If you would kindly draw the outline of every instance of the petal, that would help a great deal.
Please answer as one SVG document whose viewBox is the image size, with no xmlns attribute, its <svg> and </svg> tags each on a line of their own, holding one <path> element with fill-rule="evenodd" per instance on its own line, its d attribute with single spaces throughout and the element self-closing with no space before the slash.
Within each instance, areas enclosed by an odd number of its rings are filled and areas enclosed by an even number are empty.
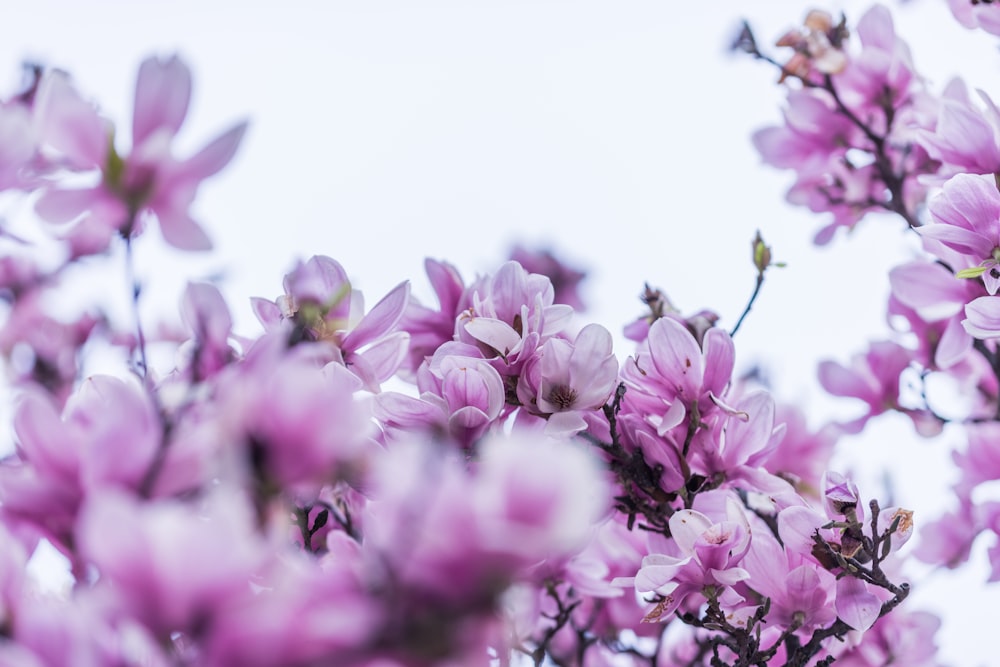
<svg viewBox="0 0 1000 667">
<path fill-rule="evenodd" d="M 61 224 L 70 222 L 89 210 L 101 199 L 105 196 L 102 190 L 98 188 L 90 189 L 50 189 L 45 191 L 35 203 L 35 211 L 45 220 L 54 224 Z"/>
<path fill-rule="evenodd" d="M 504 322 L 491 318 L 477 317 L 465 323 L 464 327 L 467 333 L 477 340 L 496 350 L 500 355 L 505 357 L 522 342 L 521 338 L 515 330 Z"/>
<path fill-rule="evenodd" d="M 704 338 L 705 371 L 702 386 L 709 391 L 717 396 L 721 396 L 730 381 L 735 359 L 735 348 L 731 337 L 723 329 L 713 328 L 707 331 Z"/>
<path fill-rule="evenodd" d="M 818 529 L 827 523 L 826 518 L 810 508 L 803 506 L 792 506 L 781 511 L 778 516 L 778 529 L 781 540 L 787 551 L 805 555 L 810 554 L 814 545 L 813 537 Z"/>
<path fill-rule="evenodd" d="M 398 323 L 408 303 L 410 290 L 408 281 L 403 281 L 373 307 L 369 312 L 347 336 L 343 339 L 341 347 L 346 351 L 356 350 L 374 341 L 390 332 Z"/>
<path fill-rule="evenodd" d="M 836 396 L 861 398 L 866 401 L 874 400 L 878 393 L 878 389 L 873 387 L 855 372 L 833 361 L 822 361 L 818 367 L 818 377 L 821 385 L 828 392 Z"/>
<path fill-rule="evenodd" d="M 42 472 L 54 473 L 68 481 L 75 481 L 79 464 L 79 442 L 69 431 L 49 399 L 39 393 L 29 392 L 19 401 L 14 420 L 14 429 L 26 458 Z"/>
<path fill-rule="evenodd" d="M 354 356 L 361 357 L 368 363 L 375 380 L 379 383 L 386 381 L 397 371 L 406 356 L 410 337 L 407 332 L 396 332 L 383 338 Z"/>
<path fill-rule="evenodd" d="M 671 318 L 665 317 L 657 320 L 651 326 L 647 340 L 653 363 L 657 371 L 669 385 L 676 387 L 687 401 L 697 400 L 700 396 L 702 384 L 702 352 L 691 333 L 679 322 Z"/>
<path fill-rule="evenodd" d="M 893 294 L 905 305 L 917 310 L 921 318 L 930 321 L 934 321 L 957 314 L 966 300 L 966 287 L 961 279 L 957 279 L 945 267 L 933 262 L 918 260 L 896 267 L 890 271 L 889 278 Z"/>
<path fill-rule="evenodd" d="M 274 302 L 258 297 L 251 297 L 251 306 L 254 313 L 258 320 L 265 329 L 269 330 L 277 326 L 281 321 L 281 310 Z"/>
<path fill-rule="evenodd" d="M 994 338 L 1000 336 L 1000 297 L 990 296 L 984 296 L 976 299 L 965 306 L 966 319 L 961 322 L 968 334 L 981 339 Z"/>
<path fill-rule="evenodd" d="M 442 313 L 449 314 L 455 314 L 464 289 L 464 284 L 456 268 L 450 264 L 427 258 L 424 263 L 425 271 L 438 298 Z"/>
<path fill-rule="evenodd" d="M 247 121 L 238 124 L 215 139 L 193 156 L 184 161 L 181 165 L 181 172 L 183 176 L 192 180 L 199 181 L 215 174 L 228 164 L 234 156 L 244 135 L 247 128 Z"/>
<path fill-rule="evenodd" d="M 881 608 L 881 603 L 875 595 L 869 591 L 865 583 L 852 577 L 843 577 L 837 583 L 836 611 L 839 618 L 855 630 L 864 632 L 871 627 L 878 618 Z"/>
<path fill-rule="evenodd" d="M 39 91 L 36 104 L 41 125 L 42 142 L 47 143 L 68 157 L 78 167 L 89 168 L 104 166 L 110 143 L 111 129 L 107 121 L 101 118 L 92 104 L 84 101 L 70 83 L 66 74 L 53 73 L 46 76 Z"/>
<path fill-rule="evenodd" d="M 675 513 L 669 520 L 670 534 L 684 554 L 692 554 L 696 540 L 704 534 L 714 524 L 707 516 L 698 511 L 685 509 Z"/>
<path fill-rule="evenodd" d="M 181 314 L 182 321 L 195 336 L 199 340 L 215 343 L 225 343 L 232 328 L 232 318 L 224 298 L 216 286 L 206 283 L 197 283 L 189 282 L 182 297 Z"/>
<path fill-rule="evenodd" d="M 171 207 L 161 207 L 155 210 L 163 239 L 169 244 L 181 250 L 200 251 L 212 249 L 212 242 L 199 224 L 190 217 L 186 211 L 176 210 Z"/>
<path fill-rule="evenodd" d="M 133 147 L 142 143 L 154 132 L 162 128 L 167 129 L 172 137 L 179 130 L 187 113 L 191 95 L 192 84 L 190 69 L 175 55 L 164 61 L 152 57 L 144 61 L 139 69 L 136 85 L 133 119 Z"/>
<path fill-rule="evenodd" d="M 963 360 L 973 347 L 973 338 L 965 329 L 961 320 L 956 317 L 949 320 L 942 334 L 935 352 L 934 362 L 942 369 L 947 369 Z"/>
<path fill-rule="evenodd" d="M 977 232 L 947 223 L 938 222 L 938 223 L 915 228 L 917 232 L 922 236 L 939 242 L 978 261 L 990 257 L 993 245 L 988 238 Z"/>
<path fill-rule="evenodd" d="M 554 437 L 569 437 L 587 428 L 587 424 L 580 411 L 570 410 L 571 411 L 559 412 L 551 415 L 547 421 L 544 430 L 545 434 Z"/>
</svg>

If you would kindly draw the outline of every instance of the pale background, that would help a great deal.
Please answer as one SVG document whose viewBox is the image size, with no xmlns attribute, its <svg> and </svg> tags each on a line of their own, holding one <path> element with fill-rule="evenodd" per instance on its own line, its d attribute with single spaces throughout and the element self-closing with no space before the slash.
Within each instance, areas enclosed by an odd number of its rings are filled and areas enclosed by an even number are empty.
<svg viewBox="0 0 1000 667">
<path fill-rule="evenodd" d="M 181 2 L 4 2 L 0 34 L 0 81 L 11 91 L 24 58 L 68 69 L 128 135 L 134 73 L 143 56 L 179 52 L 195 71 L 195 96 L 178 148 L 186 155 L 239 119 L 250 117 L 251 127 L 234 164 L 204 186 L 196 211 L 216 242 L 217 252 L 199 260 L 163 251 L 153 235 L 137 244 L 141 276 L 149 285 L 146 319 L 176 318 L 176 297 L 185 279 L 225 272 L 223 285 L 243 333 L 257 331 L 246 297 L 279 295 L 282 276 L 296 259 L 322 252 L 340 260 L 371 303 L 407 277 L 418 296 L 430 297 L 421 262 L 426 255 L 451 261 L 469 278 L 498 266 L 514 241 L 552 245 L 567 259 L 589 268 L 587 320 L 598 321 L 616 333 L 643 310 L 638 298 L 645 280 L 664 289 L 683 311 L 714 308 L 731 328 L 754 286 L 748 245 L 757 227 L 789 268 L 771 273 L 757 306 L 737 336 L 738 363 L 743 370 L 758 362 L 768 365 L 777 396 L 803 402 L 817 425 L 834 415 L 851 416 L 857 406 L 825 399 L 815 380 L 815 361 L 828 356 L 842 360 L 883 334 L 888 269 L 915 254 L 915 240 L 896 219 L 870 220 L 851 237 L 817 250 L 809 241 L 824 221 L 782 203 L 791 176 L 762 166 L 749 141 L 752 129 L 779 122 L 782 95 L 771 67 L 725 52 L 743 16 L 751 20 L 763 45 L 801 21 L 810 5 L 800 0 L 684 2 L 666 0 L 618 2 L 559 1 Z M 886 467 L 892 472 L 897 503 L 917 509 L 917 522 L 936 516 L 950 502 L 939 472 L 947 465 L 949 437 L 933 444 L 916 439 L 908 425 L 888 417 L 862 441 L 842 443 L 842 468 L 855 467 L 875 492 Z M 911 42 L 918 67 L 938 91 L 953 74 L 996 94 L 997 38 L 960 29 L 938 0 L 892 5 L 899 30 Z M 942 656 L 953 665 L 990 664 L 999 588 L 985 586 L 984 544 L 979 544 L 977 565 L 960 576 L 940 572 L 918 580 L 910 605 L 943 613 Z M 826 6 L 856 21 L 868 4 L 845 1 Z M 100 290 L 125 295 L 121 274 L 109 274 Z M 619 336 L 621 359 L 632 350 Z"/>
</svg>

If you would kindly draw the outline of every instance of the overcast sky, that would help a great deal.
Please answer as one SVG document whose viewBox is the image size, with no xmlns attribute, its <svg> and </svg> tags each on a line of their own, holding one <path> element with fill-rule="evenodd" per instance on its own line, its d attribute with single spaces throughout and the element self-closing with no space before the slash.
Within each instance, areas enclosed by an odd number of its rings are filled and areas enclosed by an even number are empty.
<svg viewBox="0 0 1000 667">
<path fill-rule="evenodd" d="M 163 251 L 153 235 L 137 244 L 142 276 L 151 287 L 147 316 L 176 317 L 175 297 L 186 278 L 225 272 L 223 285 L 244 333 L 256 331 L 247 298 L 280 294 L 282 276 L 296 260 L 321 252 L 339 260 L 372 304 L 400 280 L 411 279 L 416 295 L 430 296 L 421 265 L 427 255 L 456 263 L 467 279 L 498 266 L 515 241 L 548 246 L 591 271 L 586 319 L 600 322 L 616 333 L 643 309 L 637 298 L 645 281 L 663 288 L 683 311 L 713 308 L 730 329 L 754 286 L 748 245 L 758 227 L 788 268 L 770 275 L 758 305 L 737 336 L 738 364 L 744 369 L 757 362 L 769 365 L 778 396 L 805 400 L 817 425 L 834 412 L 850 416 L 854 405 L 824 401 L 815 381 L 815 361 L 825 356 L 845 360 L 872 336 L 885 336 L 886 271 L 916 253 L 915 239 L 894 219 L 872 220 L 850 237 L 818 250 L 809 241 L 825 221 L 782 204 L 791 176 L 762 166 L 748 139 L 753 129 L 780 121 L 781 92 L 769 67 L 725 52 L 745 14 L 765 45 L 801 20 L 811 4 L 795 0 L 684 2 L 517 1 L 215 2 L 61 2 L 34 0 L 5 6 L 0 32 L 0 80 L 15 85 L 20 61 L 29 59 L 70 70 L 81 87 L 127 129 L 136 67 L 145 55 L 179 53 L 195 71 L 194 102 L 178 148 L 186 155 L 235 122 L 248 117 L 252 125 L 232 167 L 205 185 L 196 209 L 218 250 L 197 260 Z M 998 63 L 995 37 L 958 28 L 940 0 L 891 5 L 933 90 L 960 72 L 974 88 L 993 85 Z M 906 425 L 881 424 L 865 443 L 845 444 L 846 457 L 866 456 L 892 468 L 899 502 L 918 508 L 918 521 L 938 513 L 945 488 L 928 478 L 948 460 L 944 443 L 917 442 Z M 993 587 L 972 598 L 986 572 L 981 567 L 960 580 L 938 575 L 915 595 L 920 605 L 947 604 L 946 655 L 955 663 L 988 662 L 994 653 L 968 629 L 989 629 L 1000 591 Z M 846 1 L 828 6 L 856 21 L 868 4 Z"/>
</svg>

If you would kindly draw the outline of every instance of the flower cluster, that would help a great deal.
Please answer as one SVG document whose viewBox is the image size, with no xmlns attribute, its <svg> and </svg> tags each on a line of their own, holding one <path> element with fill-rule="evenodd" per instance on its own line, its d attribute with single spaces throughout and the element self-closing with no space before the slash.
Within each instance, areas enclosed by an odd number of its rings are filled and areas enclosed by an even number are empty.
<svg viewBox="0 0 1000 667">
<path fill-rule="evenodd" d="M 510 260 L 470 281 L 446 261 L 424 263 L 437 304 L 419 303 L 405 281 L 369 307 L 338 260 L 320 254 L 297 263 L 271 293 L 249 300 L 261 326 L 251 337 L 234 334 L 231 308 L 216 285 L 192 281 L 183 292 L 178 335 L 147 338 L 139 315 L 140 289 L 126 284 L 134 317 L 124 325 L 102 308 L 55 312 L 50 296 L 96 264 L 123 261 L 130 273 L 135 243 L 156 243 L 151 224 L 168 245 L 186 252 L 210 248 L 209 234 L 188 212 L 200 186 L 232 159 L 247 126 L 240 122 L 188 158 L 175 158 L 171 146 L 186 116 L 192 75 L 179 58 L 148 59 L 138 69 L 130 146 L 64 72 L 35 69 L 29 87 L 0 104 L 0 189 L 33 202 L 35 242 L 18 244 L 0 259 L 0 297 L 6 306 L 0 345 L 15 393 L 11 450 L 0 468 L 0 664 L 413 667 L 542 664 L 573 665 L 935 665 L 935 617 L 899 607 L 910 592 L 899 551 L 915 531 L 912 511 L 866 498 L 850 478 L 828 467 L 833 446 L 887 412 L 905 413 L 923 436 L 960 423 L 968 445 L 953 456 L 960 471 L 955 512 L 927 525 L 915 553 L 925 561 L 954 567 L 965 560 L 978 533 L 1000 534 L 1000 502 L 976 503 L 980 488 L 1000 478 L 1000 112 L 985 93 L 976 104 L 960 81 L 936 96 L 925 87 L 885 8 L 875 6 L 853 27 L 818 10 L 777 42 L 793 54 L 784 62 L 765 54 L 747 27 L 738 46 L 776 65 L 789 92 L 784 122 L 753 137 L 766 163 L 796 171 L 789 199 L 833 216 L 817 242 L 879 210 L 895 214 L 916 232 L 926 254 L 892 271 L 889 313 L 897 332 L 845 363 L 823 362 L 818 377 L 829 392 L 864 404 L 858 418 L 812 430 L 802 413 L 736 372 L 736 342 L 710 309 L 685 317 L 659 289 L 644 288 L 646 312 L 624 328 L 632 352 L 618 357 L 606 327 L 581 321 L 580 272 L 550 253 L 516 248 Z M 65 556 L 73 584 L 60 595 L 42 595 L 25 565 L 46 544 Z M 950 378 L 966 400 L 961 416 L 944 416 L 925 393 L 904 390 L 939 376 Z M 759 232 L 752 243 L 757 282 L 747 315 L 773 262 Z M 952 3 L 960 21 L 992 30 L 991 2 L 969 9 Z M 119 363 L 118 374 L 89 374 L 91 356 L 98 353 Z M 170 366 L 153 364 L 153 347 L 172 351 Z M 993 579 L 1000 579 L 1000 547 L 992 546 Z"/>
<path fill-rule="evenodd" d="M 986 91 L 971 96 L 965 82 L 955 78 L 937 95 L 923 86 L 904 45 L 895 35 L 887 9 L 875 7 L 856 25 L 862 49 L 851 52 L 846 24 L 819 23 L 811 15 L 803 41 L 784 39 L 778 45 L 795 47 L 792 69 L 762 53 L 748 28 L 737 44 L 757 57 L 777 64 L 790 87 L 785 125 L 760 131 L 754 139 L 766 163 L 797 172 L 796 193 L 805 184 L 823 204 L 812 209 L 832 211 L 835 225 L 853 225 L 878 208 L 897 214 L 916 234 L 915 259 L 893 269 L 888 276 L 891 295 L 886 309 L 893 331 L 886 340 L 872 342 L 866 352 L 856 354 L 848 366 L 829 360 L 820 365 L 820 382 L 833 395 L 860 399 L 866 406 L 861 416 L 839 427 L 850 434 L 862 431 L 871 418 L 891 411 L 907 415 L 921 436 L 945 435 L 960 442 L 951 456 L 958 470 L 952 506 L 942 517 L 926 524 L 914 555 L 930 564 L 953 568 L 965 563 L 978 536 L 986 535 L 994 541 L 987 552 L 992 567 L 991 582 L 1000 578 L 998 502 L 989 499 L 989 486 L 1000 478 L 997 423 L 1000 418 L 1000 222 L 1000 111 Z M 841 184 L 846 159 L 863 154 L 878 175 L 875 189 L 854 203 L 849 217 L 835 203 L 830 186 Z M 953 14 L 964 26 L 998 34 L 1000 11 L 994 2 L 949 1 Z M 864 106 L 853 71 L 862 71 L 881 93 Z M 825 50 L 836 49 L 843 55 L 832 68 Z M 951 390 L 945 400 L 929 388 L 946 386 Z M 829 226 L 816 240 L 829 241 Z M 813 35 L 826 30 L 826 43 Z"/>
</svg>

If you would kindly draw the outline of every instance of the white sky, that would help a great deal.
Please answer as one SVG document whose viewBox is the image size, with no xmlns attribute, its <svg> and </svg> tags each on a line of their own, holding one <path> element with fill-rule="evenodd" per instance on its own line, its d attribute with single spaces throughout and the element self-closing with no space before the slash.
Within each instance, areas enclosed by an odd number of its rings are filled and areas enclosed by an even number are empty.
<svg viewBox="0 0 1000 667">
<path fill-rule="evenodd" d="M 763 45 L 800 21 L 811 4 L 797 0 L 684 2 L 659 0 L 616 2 L 558 0 L 305 2 L 31 0 L 5 5 L 0 30 L 0 81 L 16 82 L 25 57 L 68 69 L 127 134 L 135 70 L 144 55 L 179 52 L 195 72 L 194 103 L 180 142 L 182 155 L 247 116 L 252 126 L 231 168 L 205 185 L 196 210 L 216 242 L 217 253 L 198 260 L 162 251 L 152 237 L 139 243 L 140 272 L 158 288 L 147 312 L 173 318 L 182 279 L 227 271 L 226 292 L 244 332 L 255 330 L 247 296 L 275 297 L 293 260 L 321 252 L 340 260 L 371 303 L 407 277 L 418 295 L 430 296 L 421 263 L 427 255 L 456 263 L 466 278 L 499 265 L 514 241 L 551 244 L 566 257 L 590 269 L 588 318 L 615 332 L 643 310 L 637 298 L 644 281 L 663 288 L 684 311 L 713 307 L 731 328 L 754 284 L 748 245 L 757 227 L 789 268 L 771 273 L 758 304 L 737 337 L 738 362 L 743 368 L 759 360 L 770 366 L 778 395 L 804 400 L 815 409 L 814 423 L 854 407 L 824 401 L 814 378 L 817 358 L 848 356 L 885 331 L 882 321 L 888 287 L 886 271 L 914 254 L 915 242 L 896 220 L 871 220 L 851 238 L 818 250 L 809 242 L 822 220 L 782 204 L 790 175 L 763 168 L 748 139 L 754 128 L 779 122 L 782 95 L 768 66 L 725 53 L 742 15 L 751 20 Z M 964 31 L 953 22 L 940 0 L 893 4 L 899 30 L 911 42 L 918 67 L 939 91 L 950 75 L 962 72 L 972 87 L 989 87 L 999 61 L 995 37 Z M 894 469 L 898 498 L 928 520 L 946 501 L 944 487 L 929 478 L 948 461 L 944 444 L 917 443 L 908 428 L 889 424 L 859 444 L 845 443 L 846 455 L 872 457 Z M 959 580 L 938 574 L 916 595 L 922 606 L 942 603 L 951 619 L 942 638 L 946 658 L 964 664 L 988 661 L 986 606 L 1000 602 L 1000 588 L 979 590 L 983 567 Z M 845 2 L 826 6 L 856 21 L 867 3 Z"/>
</svg>

